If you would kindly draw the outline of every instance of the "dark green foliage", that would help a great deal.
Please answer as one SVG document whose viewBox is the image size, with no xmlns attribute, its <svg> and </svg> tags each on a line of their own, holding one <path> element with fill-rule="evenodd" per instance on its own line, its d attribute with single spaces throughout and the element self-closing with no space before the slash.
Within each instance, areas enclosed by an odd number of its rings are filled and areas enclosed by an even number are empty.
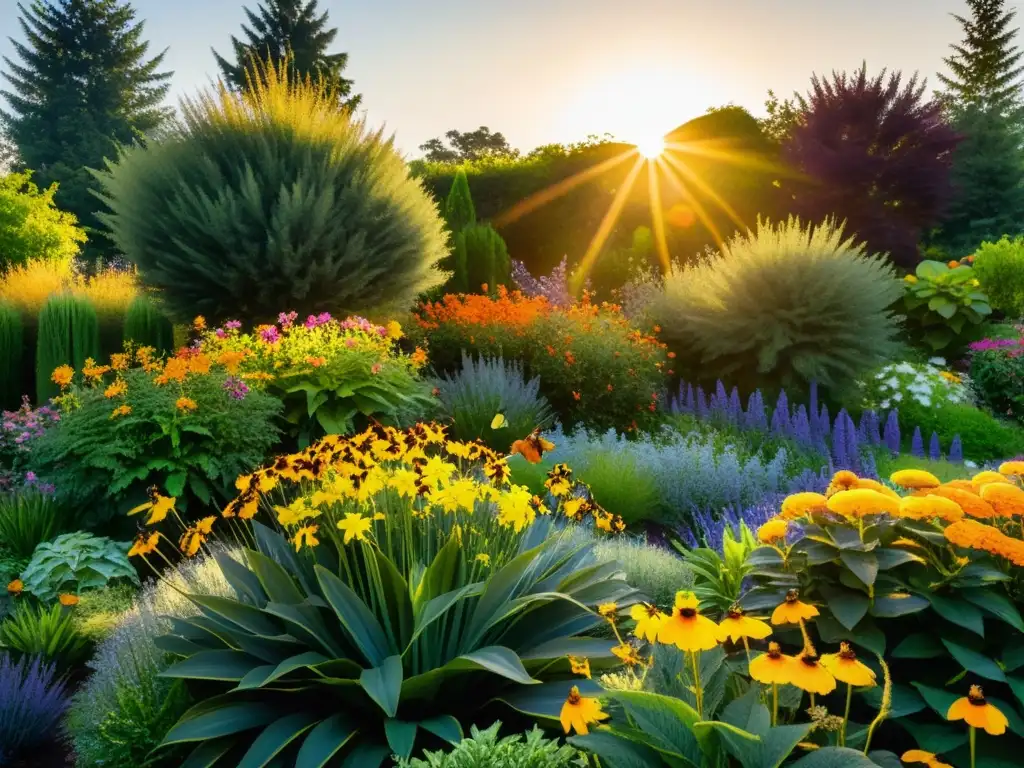
<svg viewBox="0 0 1024 768">
<path fill-rule="evenodd" d="M 1010 354 L 1019 350 L 1011 348 L 985 350 L 973 352 L 971 356 L 970 376 L 972 387 L 981 402 L 994 412 L 1014 419 L 1018 422 L 1024 423 L 1024 359 L 1018 354 Z"/>
<path fill-rule="evenodd" d="M 16 407 L 21 395 L 23 358 L 24 354 L 23 324 L 20 313 L 13 307 L 0 301 L 0 410 L 7 409 L 12 410 Z"/>
<path fill-rule="evenodd" d="M 441 138 L 434 138 L 420 145 L 419 149 L 425 153 L 424 160 L 434 163 L 456 163 L 477 161 L 482 159 L 515 158 L 520 153 L 511 147 L 501 132 L 491 132 L 487 126 L 481 126 L 473 131 L 461 132 L 457 130 L 449 130 L 444 134 L 451 146 L 446 146 Z"/>
<path fill-rule="evenodd" d="M 899 415 L 903 436 L 911 435 L 915 427 L 919 426 L 923 435 L 938 434 L 943 451 L 947 451 L 954 437 L 960 435 L 962 443 L 964 457 L 979 462 L 1003 460 L 1024 454 L 1024 430 L 1013 424 L 996 418 L 985 411 L 971 405 L 944 403 L 924 408 L 911 398 L 900 404 Z"/>
<path fill-rule="evenodd" d="M 513 734 L 499 739 L 500 721 L 483 731 L 473 725 L 471 735 L 460 742 L 450 751 L 425 752 L 423 759 L 400 760 L 398 768 L 569 768 L 578 765 L 578 752 L 570 746 L 560 745 L 558 741 L 545 738 L 543 731 L 536 727 L 531 731 L 524 734 Z"/>
<path fill-rule="evenodd" d="M 1024 318 L 1024 237 L 1011 238 L 1004 236 L 996 242 L 984 242 L 977 248 L 973 265 L 975 275 L 981 284 L 981 288 L 988 296 L 994 309 L 1000 310 L 1010 319 Z"/>
<path fill-rule="evenodd" d="M 7 137 L 18 149 L 25 167 L 36 170 L 36 180 L 43 188 L 58 180 L 56 200 L 59 208 L 73 212 L 87 229 L 98 227 L 95 212 L 101 207 L 90 192 L 97 186 L 88 169 L 102 167 L 104 158 L 115 156 L 117 144 L 131 144 L 166 121 L 168 110 L 162 105 L 171 73 L 158 71 L 163 62 L 163 53 L 149 59 L 142 23 L 135 21 L 135 11 L 130 4 L 116 0 L 54 0 L 27 5 L 18 3 L 23 40 L 12 40 L 14 56 L 4 59 L 11 90 L 4 92 L 9 108 L 3 115 Z"/>
<path fill-rule="evenodd" d="M 322 79 L 333 91 L 339 106 L 354 111 L 361 103 L 361 94 L 351 95 L 353 81 L 342 76 L 348 62 L 348 53 L 329 54 L 327 50 L 337 36 L 338 29 L 328 26 L 329 12 L 319 13 L 318 0 L 263 0 L 255 13 L 246 7 L 242 8 L 251 26 L 242 25 L 244 42 L 232 35 L 231 41 L 234 54 L 234 63 L 213 52 L 227 85 L 236 90 L 249 88 L 251 79 L 263 77 L 259 64 L 271 56 L 275 65 L 287 59 L 291 70 L 298 78 Z"/>
<path fill-rule="evenodd" d="M 74 348 L 71 335 L 72 319 L 79 301 L 69 294 L 55 294 L 48 299 L 39 314 L 37 330 L 36 367 L 36 391 L 37 403 L 44 404 L 51 398 L 60 393 L 60 387 L 51 379 L 54 369 L 64 365 L 74 365 Z"/>
<path fill-rule="evenodd" d="M 0 541 L 14 557 L 29 559 L 38 545 L 51 540 L 59 534 L 69 529 L 71 523 L 68 509 L 51 495 L 45 495 L 33 490 L 27 490 L 7 493 L 0 495 Z"/>
<path fill-rule="evenodd" d="M 153 347 L 158 354 L 168 353 L 174 350 L 173 326 L 169 319 L 160 311 L 148 297 L 141 295 L 133 300 L 126 313 L 124 323 L 124 341 L 133 343 L 139 346 Z"/>
<path fill-rule="evenodd" d="M 454 237 L 455 271 L 453 282 L 459 286 L 457 290 L 463 292 L 479 292 L 494 293 L 500 285 L 508 286 L 510 280 L 511 262 L 505 242 L 490 224 L 477 224 L 465 227 Z"/>
<path fill-rule="evenodd" d="M 507 452 L 513 441 L 527 435 L 535 429 L 549 427 L 554 417 L 547 400 L 539 392 L 540 380 L 536 377 L 527 381 L 520 362 L 507 362 L 501 359 L 474 359 L 463 353 L 461 370 L 437 381 L 438 397 L 445 416 L 451 420 L 450 432 L 456 440 L 473 441 L 479 438 L 492 448 L 503 453 Z M 492 430 L 492 422 L 497 413 L 504 414 L 506 425 Z"/>
<path fill-rule="evenodd" d="M 180 129 L 151 149 L 130 148 L 99 177 L 112 214 L 104 217 L 118 246 L 139 268 L 141 281 L 158 290 L 171 319 L 188 321 L 200 313 L 212 321 L 231 319 L 260 323 L 272 320 L 283 310 L 294 309 L 303 316 L 328 311 L 337 316 L 379 314 L 409 307 L 419 293 L 444 281 L 435 266 L 445 253 L 445 236 L 437 210 L 390 142 L 330 104 L 329 95 L 315 85 L 290 82 L 285 71 L 267 71 L 268 82 L 253 94 L 211 93 L 186 105 Z"/>
<path fill-rule="evenodd" d="M 476 224 L 476 214 L 465 170 L 460 168 L 456 174 L 446 200 L 444 208 L 444 217 L 449 230 L 454 235 L 458 235 L 465 228 Z"/>
<path fill-rule="evenodd" d="M 596 296 L 597 301 L 614 301 L 618 296 L 617 291 L 640 274 L 650 270 L 657 262 L 654 239 L 651 229 L 646 226 L 640 226 L 633 230 L 631 244 L 627 247 L 616 247 L 605 250 L 597 259 L 588 274 L 589 288 Z"/>
<path fill-rule="evenodd" d="M 803 227 L 797 218 L 783 223 L 760 222 L 756 231 L 733 239 L 712 259 L 668 274 L 662 291 L 647 310 L 652 320 L 662 327 L 661 338 L 677 353 L 676 370 L 688 379 L 738 381 L 740 390 L 805 391 L 813 380 L 833 389 L 846 386 L 897 352 L 897 322 L 889 308 L 903 292 L 893 270 L 881 256 L 867 254 L 863 246 L 844 238 L 842 229 L 829 220 L 818 226 Z"/>
<path fill-rule="evenodd" d="M 55 663 L 60 670 L 67 671 L 86 661 L 90 650 L 90 643 L 77 629 L 71 611 L 57 603 L 46 609 L 24 599 L 13 612 L 0 622 L 0 647 L 4 647 L 17 658 L 40 656 L 48 662 Z"/>
<path fill-rule="evenodd" d="M 82 298 L 76 298 L 71 314 L 72 366 L 78 371 L 82 370 L 87 359 L 97 360 L 101 359 L 100 336 L 100 324 L 98 315 L 95 308 L 89 300 Z"/>
</svg>

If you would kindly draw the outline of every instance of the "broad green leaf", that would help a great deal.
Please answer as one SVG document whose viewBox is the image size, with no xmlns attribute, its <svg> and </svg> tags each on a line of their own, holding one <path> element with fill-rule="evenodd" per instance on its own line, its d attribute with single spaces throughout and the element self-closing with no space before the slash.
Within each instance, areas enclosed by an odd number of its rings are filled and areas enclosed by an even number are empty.
<svg viewBox="0 0 1024 768">
<path fill-rule="evenodd" d="M 748 554 L 745 564 L 750 567 L 756 570 L 763 569 L 774 569 L 783 567 L 783 559 L 781 554 L 776 548 L 767 546 L 761 546 Z"/>
<path fill-rule="evenodd" d="M 251 550 L 246 552 L 246 557 L 250 568 L 256 575 L 263 589 L 271 601 L 284 604 L 295 604 L 302 603 L 305 599 L 303 592 L 299 590 L 291 576 L 279 563 L 261 553 Z"/>
<path fill-rule="evenodd" d="M 634 691 L 620 691 L 613 694 L 615 700 L 621 703 L 632 721 L 650 740 L 651 746 L 699 764 L 701 751 L 695 727 L 700 720 L 698 713 L 681 699 L 654 693 Z"/>
<path fill-rule="evenodd" d="M 1024 622 L 1018 609 L 1008 597 L 990 588 L 962 589 L 959 594 L 970 602 L 998 618 L 1018 631 L 1024 633 Z"/>
<path fill-rule="evenodd" d="M 296 758 L 295 768 L 322 768 L 357 734 L 358 730 L 345 714 L 338 713 L 321 722 L 313 728 L 305 738 Z"/>
<path fill-rule="evenodd" d="M 952 642 L 943 638 L 942 643 L 958 663 L 968 671 L 987 679 L 1002 682 L 1006 681 L 1005 675 L 996 662 L 981 654 L 970 649 Z"/>
<path fill-rule="evenodd" d="M 1024 679 L 1012 677 L 1007 677 L 1007 682 L 1011 690 L 1018 701 L 1022 705 L 1024 705 Z"/>
<path fill-rule="evenodd" d="M 833 586 L 822 585 L 821 590 L 829 608 L 837 620 L 847 629 L 852 630 L 865 616 L 871 603 L 870 599 L 862 593 Z"/>
<path fill-rule="evenodd" d="M 187 472 L 183 471 L 178 471 L 168 475 L 164 483 L 164 486 L 169 496 L 174 497 L 180 497 L 183 495 L 187 478 Z"/>
<path fill-rule="evenodd" d="M 540 683 L 529 675 L 523 666 L 521 660 L 515 652 L 507 648 L 499 646 L 488 646 L 460 656 L 455 662 L 463 661 L 490 671 L 520 684 L 528 685 Z"/>
<path fill-rule="evenodd" d="M 793 763 L 791 768 L 878 768 L 875 763 L 861 752 L 847 748 L 833 747 L 824 747 L 814 751 Z"/>
<path fill-rule="evenodd" d="M 872 750 L 867 756 L 873 763 L 881 768 L 904 768 L 903 764 L 898 756 L 894 753 L 890 751 L 880 750 Z"/>
<path fill-rule="evenodd" d="M 567 740 L 571 745 L 585 752 L 595 755 L 612 768 L 648 768 L 661 765 L 662 761 L 658 752 L 648 746 L 631 741 L 612 731 L 595 731 L 582 736 L 572 736 Z M 701 764 L 690 761 L 679 764 L 694 768 L 699 768 Z"/>
<path fill-rule="evenodd" d="M 289 658 L 281 662 L 266 679 L 263 684 L 263 686 L 300 669 L 306 669 L 331 661 L 327 657 L 315 652 L 309 651 Z"/>
<path fill-rule="evenodd" d="M 925 561 L 919 556 L 911 552 L 904 550 L 892 548 L 884 548 L 875 552 L 878 562 L 878 566 L 880 570 L 889 570 L 911 562 L 921 563 Z"/>
<path fill-rule="evenodd" d="M 389 643 L 379 622 L 363 602 L 350 587 L 320 565 L 315 565 L 316 574 L 325 598 L 331 606 L 343 627 L 369 663 L 375 666 L 381 665 L 388 656 Z"/>
<path fill-rule="evenodd" d="M 512 599 L 529 569 L 533 566 L 539 552 L 549 544 L 543 544 L 538 547 L 524 551 L 491 576 L 484 591 L 477 602 L 469 625 L 460 645 L 460 650 L 473 648 L 479 641 L 489 624 L 493 622 L 495 617 L 506 612 L 508 602 Z"/>
<path fill-rule="evenodd" d="M 950 707 L 960 696 L 955 693 L 931 687 L 920 683 L 914 682 L 912 684 L 918 691 L 927 704 L 944 720 L 945 720 Z"/>
<path fill-rule="evenodd" d="M 779 768 L 791 755 L 798 744 L 806 739 L 812 727 L 811 723 L 799 724 L 777 726 L 761 737 L 763 742 L 760 747 L 761 765 L 765 768 Z"/>
<path fill-rule="evenodd" d="M 610 648 L 617 644 L 610 640 L 593 637 L 563 637 L 552 640 L 546 641 L 527 650 L 521 651 L 520 658 L 525 661 L 538 659 L 547 660 L 572 655 L 580 658 L 597 659 L 615 657 Z"/>
<path fill-rule="evenodd" d="M 963 599 L 936 594 L 930 594 L 929 599 L 933 608 L 940 616 L 948 621 L 971 631 L 980 636 L 984 637 L 984 628 L 982 615 L 980 610 L 972 604 Z"/>
<path fill-rule="evenodd" d="M 924 260 L 917 265 L 915 272 L 916 276 L 924 281 L 933 280 L 942 277 L 948 273 L 949 269 L 946 264 L 933 260 Z"/>
<path fill-rule="evenodd" d="M 359 744 L 345 758 L 342 762 L 340 768 L 379 768 L 384 761 L 391 755 L 388 747 L 380 744 Z"/>
<path fill-rule="evenodd" d="M 391 652 L 400 654 L 409 641 L 413 631 L 413 607 L 409 592 L 409 585 L 391 560 L 380 549 L 373 548 L 373 553 L 377 570 L 376 578 L 374 583 L 379 591 L 377 595 L 379 602 L 385 609 L 382 615 L 382 626 L 389 643 L 389 648 Z"/>
<path fill-rule="evenodd" d="M 401 693 L 403 677 L 402 660 L 398 655 L 386 658 L 380 666 L 364 670 L 361 675 L 359 681 L 361 686 L 374 701 L 378 704 L 388 717 L 395 718 Z"/>
<path fill-rule="evenodd" d="M 873 600 L 870 610 L 871 615 L 881 618 L 894 618 L 919 612 L 929 607 L 931 603 L 926 599 L 916 595 L 902 593 L 898 598 L 890 595 L 877 597 Z"/>
<path fill-rule="evenodd" d="M 228 737 L 206 741 L 200 744 L 192 751 L 187 759 L 181 764 L 180 768 L 210 768 L 231 749 L 235 742 L 233 738 Z"/>
<path fill-rule="evenodd" d="M 199 704 L 184 715 L 180 721 L 167 733 L 162 742 L 163 746 L 179 743 L 210 740 L 239 733 L 261 727 L 277 719 L 280 713 L 275 707 L 261 703 L 238 702 L 224 704 L 212 709 L 204 709 L 194 717 L 189 717 L 189 713 L 200 708 Z"/>
<path fill-rule="evenodd" d="M 320 648 L 325 654 L 335 657 L 342 657 L 346 655 L 342 646 L 328 629 L 319 611 L 311 605 L 300 605 L 280 604 L 271 602 L 266 604 L 264 611 L 283 620 L 291 634 L 302 640 L 308 645 Z"/>
<path fill-rule="evenodd" d="M 454 745 L 459 743 L 464 737 L 462 729 L 457 719 L 450 715 L 439 715 L 419 722 L 419 726 L 438 737 Z"/>
<path fill-rule="evenodd" d="M 226 622 L 230 626 L 237 627 L 258 636 L 267 637 L 274 637 L 281 634 L 279 626 L 266 614 L 258 608 L 245 604 L 233 599 L 211 595 L 193 595 L 188 596 L 190 600 Z"/>
<path fill-rule="evenodd" d="M 308 711 L 300 711 L 280 718 L 266 727 L 252 743 L 249 749 L 239 763 L 237 768 L 263 768 L 293 741 L 304 733 L 319 719 Z"/>
<path fill-rule="evenodd" d="M 874 584 L 878 574 L 879 566 L 877 558 L 873 552 L 862 552 L 854 550 L 842 550 L 840 554 L 840 560 L 859 580 L 869 587 Z"/>
<path fill-rule="evenodd" d="M 892 690 L 891 710 L 889 715 L 891 719 L 903 718 L 921 711 L 926 708 L 925 702 L 916 690 L 912 687 L 894 683 Z M 876 686 L 862 691 L 862 698 L 875 710 L 880 709 L 883 690 L 881 685 Z"/>
<path fill-rule="evenodd" d="M 562 708 L 571 686 L 575 685 L 583 696 L 607 696 L 607 692 L 595 681 L 582 678 L 569 681 L 565 680 L 528 686 L 521 686 L 502 693 L 499 699 L 518 711 L 537 719 L 558 720 Z"/>
<path fill-rule="evenodd" d="M 1024 666 L 1024 643 L 1012 643 L 1004 647 L 1002 660 L 1005 671 L 1012 672 Z"/>
<path fill-rule="evenodd" d="M 893 658 L 923 659 L 940 657 L 945 655 L 945 650 L 938 637 L 929 633 L 917 633 L 905 637 L 893 651 Z"/>
<path fill-rule="evenodd" d="M 201 680 L 211 680 L 235 682 L 242 680 L 252 669 L 260 665 L 260 661 L 240 651 L 230 650 L 204 650 L 170 666 L 158 676 L 162 677 Z"/>
<path fill-rule="evenodd" d="M 266 595 L 256 575 L 249 569 L 224 552 L 217 551 L 214 557 L 225 578 L 232 587 L 239 599 L 261 608 L 266 602 Z M 252 551 L 247 549 L 247 553 Z"/>
<path fill-rule="evenodd" d="M 407 759 L 411 756 L 418 728 L 417 723 L 398 720 L 390 717 L 384 723 L 386 739 L 391 750 L 397 756 Z"/>
<path fill-rule="evenodd" d="M 238 691 L 259 688 L 266 682 L 268 678 L 276 670 L 276 665 L 271 664 L 259 666 L 254 668 L 243 677 L 234 690 Z"/>
<path fill-rule="evenodd" d="M 911 734 L 920 748 L 928 750 L 936 754 L 947 754 L 967 743 L 969 737 L 967 731 L 960 722 L 926 723 L 919 723 L 909 718 L 894 720 Z"/>
<path fill-rule="evenodd" d="M 209 649 L 191 640 L 175 635 L 164 635 L 153 638 L 153 645 L 158 649 L 174 655 L 185 656 L 190 656 L 196 653 Z"/>
</svg>

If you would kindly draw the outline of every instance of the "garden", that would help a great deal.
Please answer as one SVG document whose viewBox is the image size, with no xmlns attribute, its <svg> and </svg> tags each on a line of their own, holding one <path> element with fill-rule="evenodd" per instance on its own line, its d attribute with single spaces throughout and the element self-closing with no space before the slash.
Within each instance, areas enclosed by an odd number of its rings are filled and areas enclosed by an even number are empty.
<svg viewBox="0 0 1024 768">
<path fill-rule="evenodd" d="M 1024 737 L 1024 235 L 989 219 L 955 229 L 955 211 L 926 225 L 915 184 L 872 184 L 899 199 L 865 201 L 864 187 L 840 185 L 823 150 L 835 125 L 874 103 L 880 135 L 894 113 L 905 129 L 877 174 L 953 174 L 964 128 L 919 89 L 879 75 L 815 79 L 807 99 L 772 105 L 766 122 L 730 106 L 681 126 L 651 157 L 609 141 L 543 149 L 529 156 L 406 160 L 387 137 L 353 115 L 339 82 L 295 76 L 291 60 L 253 63 L 244 87 L 216 86 L 183 103 L 176 125 L 152 140 L 124 145 L 93 172 L 95 221 L 86 226 L 26 169 L 0 176 L 0 762 L 2 768 L 376 768 L 682 768 L 1000 768 L 1018 765 Z M 669 183 L 685 162 L 694 192 Z M 730 161 L 695 149 L 707 137 Z M 600 170 L 571 184 L 588 162 Z"/>
</svg>

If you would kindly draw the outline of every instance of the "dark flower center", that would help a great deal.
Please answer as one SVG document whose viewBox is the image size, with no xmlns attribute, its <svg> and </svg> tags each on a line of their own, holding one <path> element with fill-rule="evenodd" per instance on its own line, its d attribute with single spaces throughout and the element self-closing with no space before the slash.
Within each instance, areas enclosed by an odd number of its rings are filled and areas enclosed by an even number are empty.
<svg viewBox="0 0 1024 768">
<path fill-rule="evenodd" d="M 690 608 L 684 608 L 680 610 L 680 616 L 687 619 L 691 619 L 695 617 L 697 613 L 696 609 Z"/>
<path fill-rule="evenodd" d="M 802 655 L 801 660 L 804 664 L 810 667 L 816 667 L 818 662 L 818 657 L 815 655 Z"/>
</svg>

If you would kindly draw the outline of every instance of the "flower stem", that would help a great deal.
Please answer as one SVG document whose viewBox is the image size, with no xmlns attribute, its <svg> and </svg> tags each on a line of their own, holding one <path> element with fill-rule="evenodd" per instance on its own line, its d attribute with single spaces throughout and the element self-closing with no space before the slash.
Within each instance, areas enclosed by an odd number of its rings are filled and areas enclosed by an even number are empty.
<svg viewBox="0 0 1024 768">
<path fill-rule="evenodd" d="M 778 684 L 773 682 L 772 689 L 772 716 L 771 721 L 773 727 L 777 725 L 778 697 Z"/>
<path fill-rule="evenodd" d="M 976 728 L 972 726 L 969 730 L 970 758 L 970 764 L 971 768 L 975 768 L 976 760 Z"/>
<path fill-rule="evenodd" d="M 852 696 L 852 684 L 848 683 L 843 723 L 840 731 L 839 742 L 839 746 L 845 746 L 845 741 Z"/>
<path fill-rule="evenodd" d="M 699 652 L 694 650 L 691 655 L 694 678 L 695 694 L 698 715 L 703 720 L 703 694 L 701 685 L 699 663 L 698 658 Z"/>
</svg>

